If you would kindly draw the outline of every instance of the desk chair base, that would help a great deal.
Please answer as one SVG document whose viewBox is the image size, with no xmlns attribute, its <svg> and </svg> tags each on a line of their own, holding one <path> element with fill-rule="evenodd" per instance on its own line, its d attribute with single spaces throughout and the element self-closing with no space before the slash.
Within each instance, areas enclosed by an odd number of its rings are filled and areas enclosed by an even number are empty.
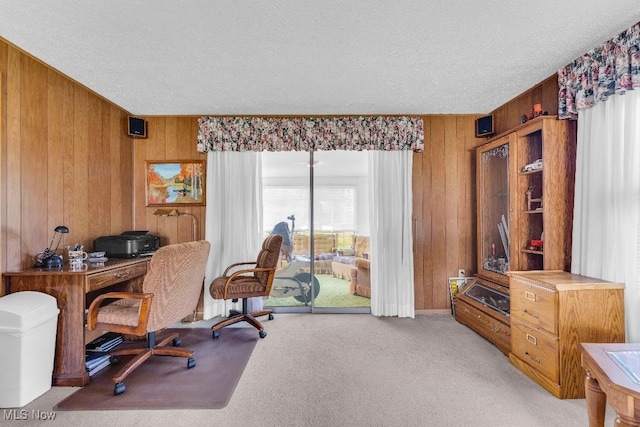
<svg viewBox="0 0 640 427">
<path fill-rule="evenodd" d="M 247 299 L 245 298 L 242 303 L 243 307 L 243 311 L 234 310 L 230 310 L 229 317 L 226 319 L 216 324 L 211 327 L 213 339 L 218 339 L 220 335 L 220 329 L 233 324 L 245 321 L 254 327 L 259 331 L 259 338 L 264 338 L 268 335 L 261 322 L 256 319 L 257 317 L 268 316 L 268 320 L 273 320 L 274 318 L 272 310 L 258 310 L 250 312 L 247 312 Z M 238 300 L 232 300 L 235 302 Z"/>
<path fill-rule="evenodd" d="M 111 356 L 111 363 L 115 364 L 119 363 L 119 356 L 136 355 L 112 378 L 115 384 L 114 389 L 114 395 L 123 394 L 126 388 L 123 381 L 128 375 L 145 361 L 153 356 L 163 356 L 182 357 L 187 358 L 187 369 L 195 368 L 196 362 L 193 357 L 194 351 L 187 349 L 179 348 L 181 341 L 178 333 L 172 333 L 162 337 L 160 341 L 156 343 L 155 332 L 148 332 L 144 348 L 138 346 L 130 348 L 115 349 L 108 354 Z M 167 346 L 171 342 L 173 346 Z"/>
</svg>

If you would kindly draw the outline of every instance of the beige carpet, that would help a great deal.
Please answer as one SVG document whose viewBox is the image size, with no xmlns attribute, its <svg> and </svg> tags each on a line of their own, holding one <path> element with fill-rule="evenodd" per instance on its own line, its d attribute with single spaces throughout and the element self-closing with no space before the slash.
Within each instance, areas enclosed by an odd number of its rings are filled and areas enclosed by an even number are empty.
<svg viewBox="0 0 640 427">
<path fill-rule="evenodd" d="M 264 322 L 269 335 L 258 342 L 230 401 L 225 408 L 212 410 L 102 411 L 58 411 L 47 426 L 172 426 L 324 426 L 444 426 L 583 427 L 587 425 L 585 399 L 561 400 L 554 397 L 510 365 L 507 358 L 488 342 L 447 315 L 418 315 L 416 319 L 379 318 L 361 314 L 277 314 L 273 321 Z M 74 389 L 56 387 L 25 407 L 30 417 L 33 411 L 47 412 Z M 42 421 L 31 418 L 8 425 L 43 425 Z M 615 415 L 608 407 L 606 425 L 612 425 Z"/>
</svg>

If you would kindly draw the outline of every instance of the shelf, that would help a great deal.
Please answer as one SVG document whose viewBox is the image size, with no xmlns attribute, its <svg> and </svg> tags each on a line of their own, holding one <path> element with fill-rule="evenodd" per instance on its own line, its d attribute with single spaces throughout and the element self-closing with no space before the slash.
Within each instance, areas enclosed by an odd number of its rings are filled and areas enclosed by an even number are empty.
<svg viewBox="0 0 640 427">
<path fill-rule="evenodd" d="M 544 254 L 543 251 L 539 251 L 526 249 L 522 249 L 521 252 L 526 253 L 538 255 L 542 255 Z"/>
<path fill-rule="evenodd" d="M 542 173 L 542 168 L 534 170 L 525 172 L 522 171 L 521 170 L 520 175 L 530 175 L 538 173 Z"/>
<path fill-rule="evenodd" d="M 531 214 L 543 213 L 543 209 L 537 209 L 535 210 L 526 210 L 523 212 Z"/>
</svg>

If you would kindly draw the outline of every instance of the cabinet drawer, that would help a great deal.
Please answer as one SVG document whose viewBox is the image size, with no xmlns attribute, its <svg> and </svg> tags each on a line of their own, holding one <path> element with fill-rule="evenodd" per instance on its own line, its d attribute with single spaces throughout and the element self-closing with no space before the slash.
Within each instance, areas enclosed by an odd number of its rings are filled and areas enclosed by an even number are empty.
<svg viewBox="0 0 640 427">
<path fill-rule="evenodd" d="M 554 335 L 557 335 L 557 292 L 549 289 L 521 282 L 517 280 L 512 280 L 510 286 L 510 299 L 511 307 L 510 312 L 512 316 L 532 325 L 543 329 Z"/>
<path fill-rule="evenodd" d="M 462 300 L 457 300 L 456 305 L 456 320 L 472 329 L 499 348 L 505 355 L 509 353 L 511 342 L 510 329 L 509 325 L 501 322 L 492 317 Z"/>
<path fill-rule="evenodd" d="M 142 263 L 138 263 L 108 270 L 97 274 L 91 275 L 87 283 L 88 288 L 86 292 L 94 291 L 100 289 L 141 276 L 145 275 L 147 271 L 147 262 Z"/>
<path fill-rule="evenodd" d="M 558 338 L 541 330 L 531 328 L 525 323 L 512 317 L 511 322 L 511 353 L 534 368 L 549 379 L 557 383 L 559 380 L 559 375 L 558 362 L 559 358 L 558 351 Z"/>
</svg>

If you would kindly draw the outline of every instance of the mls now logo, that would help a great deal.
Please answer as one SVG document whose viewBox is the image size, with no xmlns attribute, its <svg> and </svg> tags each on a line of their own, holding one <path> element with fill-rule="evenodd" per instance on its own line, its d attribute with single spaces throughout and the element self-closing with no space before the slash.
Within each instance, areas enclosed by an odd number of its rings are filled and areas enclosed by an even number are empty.
<svg viewBox="0 0 640 427">
<path fill-rule="evenodd" d="M 3 410 L 3 420 L 25 420 L 29 419 L 44 420 L 53 420 L 56 416 L 56 412 L 46 412 L 38 410 L 32 410 L 30 411 L 26 410 L 13 409 L 9 410 Z"/>
<path fill-rule="evenodd" d="M 24 420 L 28 419 L 28 414 L 29 414 L 27 410 L 20 410 L 14 409 L 12 410 L 4 410 L 3 413 L 3 418 L 6 420 Z"/>
</svg>

